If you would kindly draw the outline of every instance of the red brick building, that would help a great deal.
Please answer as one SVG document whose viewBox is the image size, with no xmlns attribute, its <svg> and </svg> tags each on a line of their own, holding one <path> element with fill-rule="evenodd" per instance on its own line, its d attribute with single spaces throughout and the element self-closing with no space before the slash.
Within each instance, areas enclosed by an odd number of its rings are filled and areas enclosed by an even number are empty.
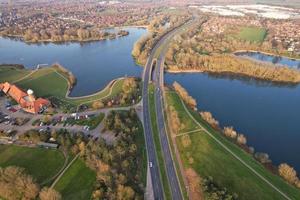
<svg viewBox="0 0 300 200">
<path fill-rule="evenodd" d="M 31 113 L 36 114 L 42 111 L 50 105 L 50 103 L 47 99 L 39 98 L 36 99 L 34 95 L 33 96 L 33 91 L 29 89 L 27 92 L 27 93 L 23 91 L 15 85 L 14 85 L 7 82 L 0 84 L 0 91 L 1 91 L 12 98 L 21 106 L 24 111 Z"/>
</svg>

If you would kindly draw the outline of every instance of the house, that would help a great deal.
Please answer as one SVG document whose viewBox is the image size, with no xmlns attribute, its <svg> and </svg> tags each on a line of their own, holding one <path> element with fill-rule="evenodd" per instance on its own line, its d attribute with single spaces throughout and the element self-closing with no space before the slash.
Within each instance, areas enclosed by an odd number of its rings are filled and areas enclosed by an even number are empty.
<svg viewBox="0 0 300 200">
<path fill-rule="evenodd" d="M 24 111 L 35 114 L 39 113 L 46 109 L 50 104 L 50 103 L 47 99 L 39 98 L 36 99 L 34 95 L 32 90 L 28 89 L 27 93 L 23 91 L 15 85 L 6 82 L 0 84 L 0 91 L 1 91 L 8 96 L 9 96 L 15 100 L 21 107 Z"/>
</svg>

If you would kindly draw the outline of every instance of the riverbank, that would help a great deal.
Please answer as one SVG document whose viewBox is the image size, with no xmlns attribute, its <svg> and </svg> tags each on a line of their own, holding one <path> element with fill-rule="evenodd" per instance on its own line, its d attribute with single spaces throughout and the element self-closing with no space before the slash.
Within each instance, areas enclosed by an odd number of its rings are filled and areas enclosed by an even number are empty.
<svg viewBox="0 0 300 200">
<path fill-rule="evenodd" d="M 300 61 L 300 55 L 296 57 L 292 57 L 284 55 L 280 54 L 282 55 L 278 55 L 273 53 L 263 51 L 249 50 L 239 50 L 235 51 L 231 54 L 236 55 L 236 53 L 249 53 L 247 52 L 254 53 L 259 53 L 271 56 L 285 58 L 293 60 L 297 60 Z"/>
<path fill-rule="evenodd" d="M 268 79 L 261 77 L 254 76 L 246 74 L 228 71 L 224 71 L 220 72 L 210 71 L 198 69 L 186 69 L 182 70 L 174 69 L 167 69 L 165 70 L 167 73 L 174 74 L 186 74 L 201 73 L 205 73 L 211 75 L 215 75 L 237 77 L 253 79 L 260 81 L 273 82 L 271 83 L 277 84 L 292 85 L 296 85 L 300 83 L 300 78 L 293 81 L 294 80 L 284 80 Z M 300 77 L 300 72 L 299 75 Z"/>
<path fill-rule="evenodd" d="M 166 63 L 167 64 L 166 71 L 174 73 L 180 73 L 185 72 L 189 73 L 202 72 L 216 74 L 246 77 L 253 78 L 259 80 L 268 81 L 276 83 L 296 84 L 300 83 L 300 70 L 299 70 L 285 66 L 277 66 L 271 63 L 267 63 L 250 59 L 238 57 L 239 56 L 224 54 L 216 54 L 212 55 L 199 55 L 195 56 L 185 55 L 185 59 L 178 60 L 174 61 L 167 60 Z"/>
<path fill-rule="evenodd" d="M 61 36 L 60 38 L 52 39 L 41 39 L 27 40 L 25 39 L 25 35 L 14 35 L 10 34 L 4 35 L 0 35 L 0 37 L 4 38 L 20 40 L 21 41 L 30 44 L 49 43 L 59 43 L 57 44 L 63 43 L 61 44 L 68 43 L 77 43 L 75 42 L 84 43 L 100 41 L 111 40 L 116 39 L 120 37 L 124 37 L 129 35 L 129 33 L 127 30 L 126 33 L 126 35 L 125 32 L 120 33 L 110 33 L 106 32 L 103 34 L 108 36 L 96 38 L 90 37 L 92 38 L 79 39 L 81 38 L 71 39 L 73 38 L 68 39 L 67 40 L 65 36 Z M 123 31 L 125 30 L 121 30 L 119 31 Z"/>
</svg>

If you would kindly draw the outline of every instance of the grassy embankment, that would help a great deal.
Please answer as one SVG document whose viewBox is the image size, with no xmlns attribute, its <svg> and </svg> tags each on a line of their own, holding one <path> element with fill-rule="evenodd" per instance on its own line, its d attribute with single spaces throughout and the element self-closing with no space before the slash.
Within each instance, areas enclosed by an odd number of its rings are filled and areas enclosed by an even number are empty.
<svg viewBox="0 0 300 200">
<path fill-rule="evenodd" d="M 32 176 L 39 184 L 51 178 L 57 174 L 63 166 L 65 161 L 64 155 L 60 151 L 56 150 L 50 150 L 39 148 L 32 148 L 24 147 L 9 145 L 0 145 L 0 167 L 15 166 L 25 168 L 26 172 Z"/>
<path fill-rule="evenodd" d="M 238 34 L 238 38 L 252 42 L 256 42 L 259 43 L 263 42 L 267 34 L 267 30 L 263 28 L 255 27 L 242 27 L 239 33 Z"/>
<path fill-rule="evenodd" d="M 77 158 L 77 159 L 70 167 L 56 184 L 54 188 L 55 189 L 60 192 L 63 198 L 63 199 L 70 200 L 83 200 L 90 199 L 92 192 L 94 183 L 96 180 L 96 173 L 85 165 L 84 161 L 83 161 L 79 158 Z"/>
<path fill-rule="evenodd" d="M 149 87 L 149 99 L 150 111 L 151 123 L 152 127 L 153 135 L 155 146 L 157 156 L 161 179 L 164 190 L 165 195 L 166 199 L 171 199 L 171 195 L 169 186 L 168 181 L 168 177 L 167 177 L 165 165 L 162 153 L 162 151 L 159 134 L 158 129 L 157 121 L 156 116 L 155 100 L 154 91 L 154 85 L 150 84 Z"/>
<path fill-rule="evenodd" d="M 4 82 L 6 81 L 13 82 L 17 85 L 25 90 L 29 88 L 34 90 L 36 96 L 41 97 L 55 97 L 63 101 L 74 105 L 89 104 L 97 100 L 114 96 L 121 92 L 122 89 L 123 79 L 117 80 L 111 87 L 107 87 L 101 91 L 89 96 L 78 98 L 72 98 L 66 97 L 68 90 L 68 84 L 67 77 L 65 77 L 65 74 L 61 73 L 52 67 L 43 68 L 38 70 L 26 78 L 19 81 L 18 80 L 31 72 L 30 70 L 22 69 L 17 69 L 10 67 L 0 67 L 0 82 Z"/>
<path fill-rule="evenodd" d="M 179 134 L 176 138 L 176 141 L 183 164 L 185 169 L 192 168 L 203 178 L 211 175 L 219 186 L 226 187 L 230 192 L 239 194 L 239 199 L 266 199 L 264 200 L 284 199 L 281 195 L 234 157 L 210 136 L 204 129 L 206 129 L 209 133 L 223 144 L 252 168 L 292 199 L 297 199 L 300 195 L 300 190 L 286 183 L 284 180 L 268 171 L 250 155 L 245 152 L 239 147 L 226 139 L 218 132 L 213 129 L 202 120 L 199 114 L 190 110 L 189 111 L 201 126 L 198 126 L 187 113 L 178 95 L 174 92 L 166 92 L 168 106 L 169 105 L 174 106 L 178 113 L 181 123 L 183 123 L 185 128 Z M 187 147 L 183 147 L 181 139 L 183 137 L 184 133 L 189 134 L 191 141 L 191 145 Z M 200 129 L 202 130 L 190 133 L 186 133 L 188 131 Z"/>
</svg>

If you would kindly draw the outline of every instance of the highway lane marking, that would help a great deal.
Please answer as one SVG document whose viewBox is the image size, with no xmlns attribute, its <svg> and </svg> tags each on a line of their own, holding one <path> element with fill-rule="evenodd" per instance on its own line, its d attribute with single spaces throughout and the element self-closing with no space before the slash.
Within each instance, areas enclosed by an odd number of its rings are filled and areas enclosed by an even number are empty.
<svg viewBox="0 0 300 200">
<path fill-rule="evenodd" d="M 283 192 L 274 185 L 268 180 L 259 173 L 249 165 L 232 151 L 218 139 L 214 136 L 195 119 L 187 108 L 182 99 L 180 98 L 182 104 L 184 108 L 187 113 L 195 123 L 202 127 L 204 132 L 206 133 L 221 146 L 227 151 L 235 158 L 239 161 L 262 180 L 275 190 L 280 194 L 286 199 L 289 200 L 293 200 L 290 198 Z"/>
</svg>

